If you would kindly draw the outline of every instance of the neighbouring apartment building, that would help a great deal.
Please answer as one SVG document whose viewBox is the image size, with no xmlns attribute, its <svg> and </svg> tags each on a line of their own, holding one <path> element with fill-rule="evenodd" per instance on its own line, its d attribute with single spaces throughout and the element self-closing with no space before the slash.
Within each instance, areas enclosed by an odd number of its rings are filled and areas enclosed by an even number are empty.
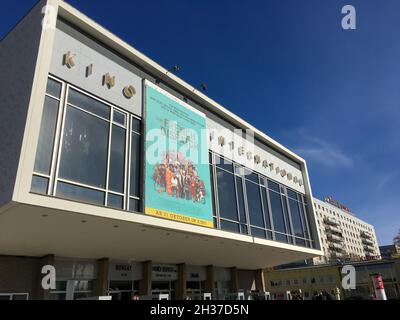
<svg viewBox="0 0 400 320">
<path fill-rule="evenodd" d="M 148 299 L 166 293 L 171 299 L 200 298 L 210 292 L 213 299 L 241 291 L 265 292 L 262 269 L 268 267 L 323 255 L 317 223 L 306 163 L 303 159 L 150 59 L 65 2 L 56 0 L 40 1 L 0 42 L 1 97 L 0 115 L 0 299 L 76 299 L 110 294 L 116 299 L 130 299 L 134 293 Z M 44 291 L 41 285 L 41 270 L 44 265 L 56 266 L 56 288 Z M 252 139 L 242 139 L 248 132 Z"/>
<path fill-rule="evenodd" d="M 347 207 L 342 205 L 335 201 L 330 196 L 324 201 L 314 198 L 314 208 L 317 218 L 317 222 L 321 239 L 321 243 L 324 254 L 322 257 L 314 258 L 314 264 L 323 264 L 331 262 L 344 261 L 375 260 L 380 258 L 380 252 L 374 226 L 356 217 Z"/>
</svg>

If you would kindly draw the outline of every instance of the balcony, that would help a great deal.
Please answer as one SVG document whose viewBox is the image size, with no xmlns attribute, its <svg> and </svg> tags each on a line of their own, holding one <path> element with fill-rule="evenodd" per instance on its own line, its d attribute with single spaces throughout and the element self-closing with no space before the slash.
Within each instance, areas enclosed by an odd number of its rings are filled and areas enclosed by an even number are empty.
<svg viewBox="0 0 400 320">
<path fill-rule="evenodd" d="M 330 243 L 329 246 L 331 250 L 342 252 L 343 250 L 343 245 L 338 243 Z"/>
<path fill-rule="evenodd" d="M 366 231 L 361 231 L 360 233 L 360 237 L 363 239 L 371 239 L 373 238 L 372 234 Z"/>
<path fill-rule="evenodd" d="M 344 254 L 340 252 L 332 252 L 330 256 L 332 259 L 339 258 L 344 258 Z"/>
<path fill-rule="evenodd" d="M 343 237 L 336 234 L 329 233 L 328 235 L 327 233 L 327 238 L 329 241 L 336 242 L 341 242 L 343 241 Z"/>
<path fill-rule="evenodd" d="M 368 245 L 364 245 L 364 251 L 369 253 L 373 253 L 375 251 L 374 248 L 374 247 Z"/>
<path fill-rule="evenodd" d="M 325 229 L 328 234 L 331 233 L 342 234 L 342 232 L 340 228 L 332 225 L 326 225 Z"/>
<path fill-rule="evenodd" d="M 324 223 L 328 225 L 336 226 L 340 226 L 339 225 L 338 219 L 337 221 L 335 218 L 330 217 L 326 217 L 324 220 Z"/>
<path fill-rule="evenodd" d="M 362 238 L 362 243 L 366 245 L 372 245 L 375 243 L 369 238 Z"/>
</svg>

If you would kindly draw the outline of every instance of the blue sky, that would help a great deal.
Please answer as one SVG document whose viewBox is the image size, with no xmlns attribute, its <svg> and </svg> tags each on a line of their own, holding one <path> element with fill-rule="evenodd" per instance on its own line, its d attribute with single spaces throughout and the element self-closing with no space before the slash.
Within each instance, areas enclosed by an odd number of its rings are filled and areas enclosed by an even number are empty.
<svg viewBox="0 0 400 320">
<path fill-rule="evenodd" d="M 375 225 L 380 244 L 390 244 L 400 226 L 399 202 L 400 186 L 400 170 L 398 164 L 400 157 L 400 0 L 328 0 L 309 0 L 193 1 L 184 0 L 122 1 L 88 1 L 68 0 L 71 4 L 154 60 L 167 68 L 177 64 L 181 69 L 178 75 L 193 85 L 208 84 L 207 94 L 284 145 L 297 152 L 307 160 L 314 195 L 320 198 L 330 195 L 350 207 L 357 216 Z M 26 0 L 4 3 L 0 15 L 0 35 L 4 35 L 36 1 Z M 344 31 L 341 27 L 341 8 L 348 3 L 354 5 L 357 12 L 357 29 Z"/>
</svg>

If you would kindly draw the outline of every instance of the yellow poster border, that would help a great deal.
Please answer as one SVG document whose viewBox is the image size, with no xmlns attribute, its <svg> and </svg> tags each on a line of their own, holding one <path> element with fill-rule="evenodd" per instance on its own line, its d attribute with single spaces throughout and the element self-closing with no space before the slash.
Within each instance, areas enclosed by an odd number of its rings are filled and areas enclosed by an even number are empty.
<svg viewBox="0 0 400 320">
<path fill-rule="evenodd" d="M 166 219 L 176 221 L 182 222 L 195 225 L 211 228 L 214 228 L 214 224 L 213 221 L 210 221 L 193 217 L 191 217 L 184 215 L 171 212 L 164 210 L 147 207 L 145 207 L 145 214 L 148 215 L 152 216 Z"/>
</svg>

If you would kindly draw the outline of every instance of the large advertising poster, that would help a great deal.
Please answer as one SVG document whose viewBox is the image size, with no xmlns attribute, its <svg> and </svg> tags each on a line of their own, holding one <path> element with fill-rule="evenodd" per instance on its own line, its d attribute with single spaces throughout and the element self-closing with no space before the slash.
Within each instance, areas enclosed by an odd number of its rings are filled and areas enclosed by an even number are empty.
<svg viewBox="0 0 400 320">
<path fill-rule="evenodd" d="M 146 157 L 145 180 L 145 214 L 197 225 L 213 228 L 212 202 L 207 140 L 205 115 L 169 94 L 151 83 L 146 82 L 145 87 L 146 111 Z"/>
</svg>

